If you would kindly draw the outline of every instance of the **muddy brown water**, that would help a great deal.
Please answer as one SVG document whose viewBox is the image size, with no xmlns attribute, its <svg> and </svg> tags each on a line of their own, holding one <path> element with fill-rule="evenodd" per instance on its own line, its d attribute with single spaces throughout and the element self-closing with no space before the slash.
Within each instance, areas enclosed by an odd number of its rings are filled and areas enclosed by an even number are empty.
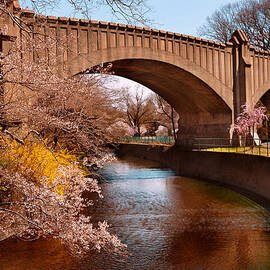
<svg viewBox="0 0 270 270">
<path fill-rule="evenodd" d="M 183 270 L 247 270 L 270 269 L 270 215 L 264 208 L 246 197 L 223 187 L 197 180 L 176 176 L 172 170 L 162 167 L 156 163 L 138 159 L 126 157 L 105 166 L 102 172 L 104 178 L 101 182 L 104 198 L 97 202 L 93 210 L 96 220 L 107 220 L 112 225 L 111 231 L 119 236 L 123 242 L 127 244 L 131 255 L 127 258 L 105 253 L 98 254 L 93 252 L 83 260 L 73 259 L 58 241 L 43 239 L 31 242 L 22 242 L 15 239 L 10 239 L 0 243 L 0 270 L 78 270 L 82 269 L 105 270 L 115 269 L 162 270 L 176 269 Z"/>
</svg>

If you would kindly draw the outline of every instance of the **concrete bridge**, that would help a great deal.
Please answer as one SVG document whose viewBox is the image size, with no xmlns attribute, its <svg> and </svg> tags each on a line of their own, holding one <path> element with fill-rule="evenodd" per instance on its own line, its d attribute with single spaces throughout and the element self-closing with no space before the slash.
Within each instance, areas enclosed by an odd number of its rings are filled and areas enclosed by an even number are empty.
<svg viewBox="0 0 270 270">
<path fill-rule="evenodd" d="M 270 52 L 258 50 L 251 46 L 243 31 L 236 31 L 233 35 L 231 41 L 223 44 L 195 37 L 160 30 L 106 22 L 60 17 L 35 15 L 33 11 L 21 9 L 16 0 L 10 7 L 12 13 L 18 15 L 24 23 L 35 32 L 51 37 L 57 40 L 67 40 L 70 49 L 65 51 L 54 48 L 59 59 L 58 68 L 60 76 L 71 76 L 91 70 L 96 66 L 102 63 L 113 63 L 112 68 L 115 74 L 138 82 L 157 93 L 174 106 L 180 115 L 180 126 L 181 138 L 188 137 L 228 137 L 228 128 L 240 111 L 241 107 L 246 101 L 256 103 L 260 101 L 270 110 Z M 0 28 L 7 24 L 9 30 L 9 34 L 0 36 L 1 43 L 0 48 L 4 51 L 8 48 L 10 37 L 22 38 L 23 34 L 21 29 L 10 20 L 1 18 L 0 23 Z"/>
</svg>

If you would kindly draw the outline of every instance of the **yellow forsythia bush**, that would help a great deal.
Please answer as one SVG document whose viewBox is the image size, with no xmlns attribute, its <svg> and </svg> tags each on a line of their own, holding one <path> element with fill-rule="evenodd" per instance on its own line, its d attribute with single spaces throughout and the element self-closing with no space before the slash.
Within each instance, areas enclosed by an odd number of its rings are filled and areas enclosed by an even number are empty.
<svg viewBox="0 0 270 270">
<path fill-rule="evenodd" d="M 26 140 L 23 145 L 14 140 L 10 140 L 6 138 L 1 138 L 0 141 L 2 147 L 1 160 L 2 166 L 11 171 L 18 173 L 30 181 L 35 182 L 39 182 L 40 180 L 45 178 L 49 180 L 50 184 L 53 184 L 56 176 L 59 176 L 59 168 L 65 166 L 70 166 L 78 168 L 77 162 L 77 157 L 73 154 L 67 150 L 60 150 L 53 152 L 46 147 L 46 139 L 44 142 L 40 141 L 36 141 Z"/>
</svg>

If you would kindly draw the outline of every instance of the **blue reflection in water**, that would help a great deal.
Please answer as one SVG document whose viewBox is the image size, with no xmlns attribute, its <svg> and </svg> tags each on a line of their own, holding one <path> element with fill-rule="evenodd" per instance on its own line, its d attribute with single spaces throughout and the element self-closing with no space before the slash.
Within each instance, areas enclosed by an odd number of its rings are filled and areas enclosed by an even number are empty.
<svg viewBox="0 0 270 270">
<path fill-rule="evenodd" d="M 143 180 L 166 179 L 170 177 L 176 176 L 175 172 L 169 169 L 165 168 L 135 168 L 131 166 L 127 165 L 126 166 L 122 164 L 117 163 L 113 163 L 115 164 L 108 165 L 99 171 L 100 173 L 103 177 L 105 182 L 118 181 L 116 182 L 122 181 L 139 180 Z"/>
</svg>

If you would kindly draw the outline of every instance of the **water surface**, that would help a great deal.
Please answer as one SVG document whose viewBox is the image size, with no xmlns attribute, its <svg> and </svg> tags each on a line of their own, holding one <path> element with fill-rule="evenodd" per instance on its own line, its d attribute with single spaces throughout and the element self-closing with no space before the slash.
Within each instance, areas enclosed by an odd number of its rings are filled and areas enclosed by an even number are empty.
<svg viewBox="0 0 270 270">
<path fill-rule="evenodd" d="M 64 270 L 77 269 L 109 270 L 120 269 L 136 269 L 140 270 L 155 269 L 220 270 L 270 269 L 270 216 L 266 210 L 251 200 L 231 190 L 201 181 L 176 176 L 174 172 L 155 163 L 143 160 L 131 158 L 124 158 L 106 166 L 102 171 L 103 179 L 101 183 L 104 199 L 97 202 L 91 214 L 94 214 L 96 220 L 107 220 L 112 226 L 111 231 L 117 234 L 127 246 L 132 254 L 127 258 L 103 253 L 99 254 L 91 253 L 85 260 L 77 260 L 71 257 L 57 241 L 51 240 L 39 240 L 32 242 L 22 242 L 13 239 L 0 243 L 0 269 L 9 270 L 36 270 L 59 269 Z"/>
</svg>

